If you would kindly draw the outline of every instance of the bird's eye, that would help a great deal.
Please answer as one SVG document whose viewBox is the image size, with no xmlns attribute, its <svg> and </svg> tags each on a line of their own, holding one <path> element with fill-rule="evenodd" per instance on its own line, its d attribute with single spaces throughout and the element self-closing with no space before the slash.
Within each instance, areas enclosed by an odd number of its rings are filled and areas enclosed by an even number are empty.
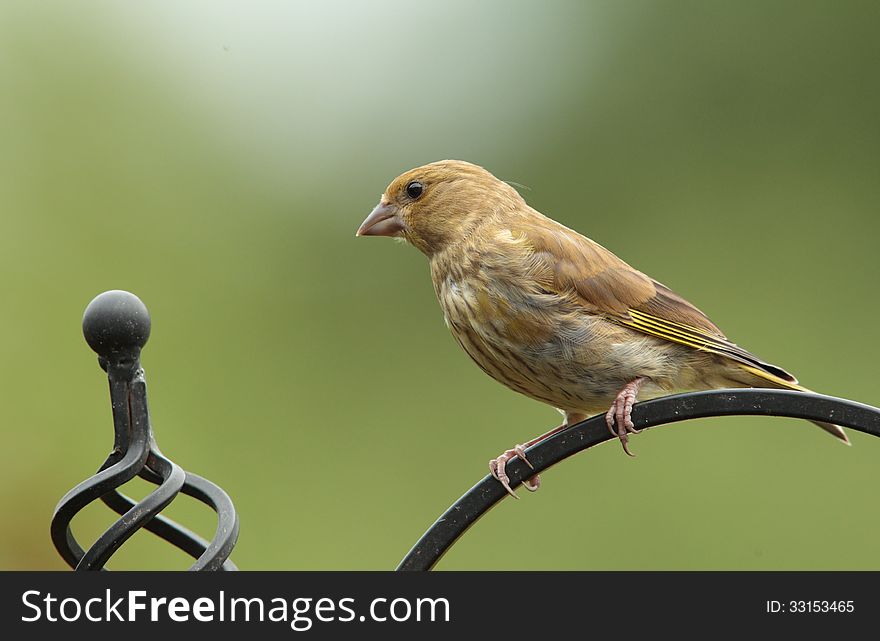
<svg viewBox="0 0 880 641">
<path fill-rule="evenodd" d="M 422 195 L 424 188 L 423 184 L 417 181 L 413 181 L 408 183 L 406 187 L 406 192 L 409 197 L 414 200 L 418 198 Z"/>
</svg>

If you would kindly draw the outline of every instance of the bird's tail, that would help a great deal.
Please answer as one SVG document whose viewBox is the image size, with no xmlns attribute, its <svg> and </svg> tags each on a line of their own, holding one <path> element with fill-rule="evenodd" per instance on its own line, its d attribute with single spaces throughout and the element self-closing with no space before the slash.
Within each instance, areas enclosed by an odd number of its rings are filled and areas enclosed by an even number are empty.
<svg viewBox="0 0 880 641">
<path fill-rule="evenodd" d="M 740 364 L 741 368 L 766 382 L 770 383 L 770 385 L 755 385 L 762 387 L 772 387 L 807 392 L 812 391 L 800 385 L 795 378 L 783 370 L 774 366 L 767 366 L 774 371 L 769 371 L 756 367 L 750 365 Z M 809 421 L 832 435 L 847 445 L 851 444 L 843 428 L 837 425 L 820 421 Z M 785 374 L 785 378 L 775 372 Z"/>
</svg>

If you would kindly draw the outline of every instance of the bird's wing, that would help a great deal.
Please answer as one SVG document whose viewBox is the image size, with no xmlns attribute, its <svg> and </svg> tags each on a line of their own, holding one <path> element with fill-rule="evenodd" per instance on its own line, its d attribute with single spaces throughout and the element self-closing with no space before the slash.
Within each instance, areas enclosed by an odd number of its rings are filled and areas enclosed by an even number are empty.
<svg viewBox="0 0 880 641">
<path fill-rule="evenodd" d="M 706 315 L 686 300 L 665 286 L 635 269 L 597 243 L 543 216 L 539 221 L 519 225 L 515 231 L 524 235 L 532 251 L 532 260 L 541 264 L 551 276 L 549 284 L 561 295 L 573 295 L 586 312 L 602 314 L 618 323 L 646 334 L 700 350 L 724 356 L 761 371 L 755 373 L 774 382 L 797 383 L 794 377 L 780 368 L 764 362 L 728 340 Z"/>
</svg>

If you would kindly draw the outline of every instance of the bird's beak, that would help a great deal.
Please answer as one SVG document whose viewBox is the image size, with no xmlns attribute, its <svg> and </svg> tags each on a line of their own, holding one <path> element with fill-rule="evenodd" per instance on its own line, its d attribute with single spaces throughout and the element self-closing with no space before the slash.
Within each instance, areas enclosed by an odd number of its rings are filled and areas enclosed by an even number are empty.
<svg viewBox="0 0 880 641">
<path fill-rule="evenodd" d="M 390 204 L 384 204 L 380 202 L 363 222 L 357 231 L 355 236 L 401 236 L 405 228 L 398 214 L 396 207 Z"/>
</svg>

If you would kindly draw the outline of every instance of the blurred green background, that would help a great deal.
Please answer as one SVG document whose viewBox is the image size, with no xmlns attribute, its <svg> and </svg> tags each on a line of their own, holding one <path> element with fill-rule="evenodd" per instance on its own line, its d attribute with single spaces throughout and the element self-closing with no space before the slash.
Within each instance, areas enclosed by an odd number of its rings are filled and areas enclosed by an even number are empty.
<svg viewBox="0 0 880 641">
<path fill-rule="evenodd" d="M 595 239 L 699 305 L 737 342 L 823 392 L 880 405 L 876 372 L 880 121 L 880 10 L 874 2 L 95 2 L 5 2 L 0 5 L 0 280 L 2 291 L 0 394 L 0 568 L 64 568 L 49 540 L 48 525 L 57 499 L 100 465 L 113 443 L 107 384 L 79 330 L 83 308 L 99 292 L 117 287 L 138 293 L 153 314 L 153 334 L 144 354 L 155 430 L 163 451 L 183 466 L 221 484 L 235 500 L 243 528 L 233 559 L 244 569 L 391 569 L 442 510 L 485 474 L 487 459 L 558 424 L 556 411 L 510 392 L 484 375 L 447 335 L 424 260 L 416 250 L 381 239 L 354 239 L 355 230 L 391 179 L 409 167 L 444 158 L 468 159 L 525 186 L 529 204 Z M 615 443 L 578 456 L 547 472 L 540 493 L 504 501 L 455 546 L 439 566 L 444 569 L 878 569 L 876 488 L 880 474 L 880 442 L 854 432 L 850 449 L 805 422 L 779 418 L 730 418 L 695 422 L 634 437 L 637 458 L 629 461 Z M 132 539 L 109 564 L 111 568 L 185 568 L 185 556 L 145 533 Z M 210 537 L 214 521 L 210 511 L 182 496 L 169 512 Z M 80 540 L 90 543 L 113 519 L 99 504 L 73 521 Z"/>
</svg>

